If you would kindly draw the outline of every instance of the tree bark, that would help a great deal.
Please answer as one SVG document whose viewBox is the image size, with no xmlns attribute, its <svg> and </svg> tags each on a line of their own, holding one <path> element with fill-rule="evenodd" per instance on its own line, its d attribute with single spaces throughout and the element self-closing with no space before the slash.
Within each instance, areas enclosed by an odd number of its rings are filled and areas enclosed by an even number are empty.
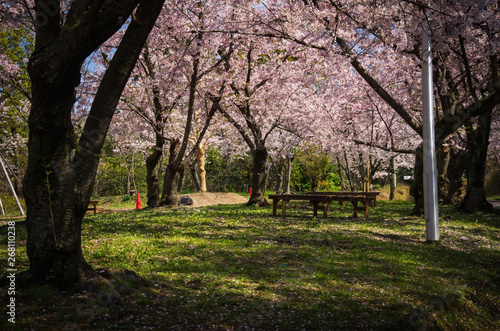
<svg viewBox="0 0 500 331">
<path fill-rule="evenodd" d="M 177 189 L 177 193 L 181 193 L 183 191 L 185 176 L 185 167 L 181 167 L 178 171 Z"/>
<path fill-rule="evenodd" d="M 181 143 L 180 139 L 176 138 L 171 140 L 170 145 L 169 161 L 165 171 L 163 187 L 161 205 L 172 206 L 177 205 L 177 191 L 179 175 L 178 172 L 180 168 L 180 162 L 174 162 L 178 159 L 181 147 Z"/>
<path fill-rule="evenodd" d="M 252 178 L 252 194 L 249 200 L 246 205 L 248 206 L 252 205 L 265 206 L 269 205 L 268 201 L 265 198 L 266 172 L 266 165 L 268 153 L 266 148 L 264 146 L 260 146 L 252 152 L 253 159 Z"/>
<path fill-rule="evenodd" d="M 201 188 L 197 170 L 197 166 L 196 164 L 192 162 L 189 166 L 192 178 L 196 188 L 197 192 L 200 192 Z"/>
<path fill-rule="evenodd" d="M 108 128 L 119 98 L 138 57 L 142 47 L 163 5 L 163 1 L 150 0 L 141 2 L 100 84 L 77 147 L 77 143 L 71 122 L 71 115 L 75 101 L 75 89 L 80 83 L 80 69 L 83 62 L 88 56 L 122 26 L 117 24 L 121 16 L 123 23 L 131 14 L 140 1 L 122 1 L 118 4 L 113 1 L 96 2 L 82 7 L 83 1 L 74 2 L 66 17 L 65 25 L 61 27 L 60 8 L 48 13 L 43 1 L 35 1 L 36 17 L 46 17 L 36 28 L 35 50 L 30 58 L 28 69 L 32 84 L 32 102 L 29 119 L 28 165 L 24 180 L 24 190 L 27 208 L 27 252 L 30 262 L 30 269 L 22 275 L 23 280 L 50 283 L 67 286 L 81 281 L 91 272 L 91 268 L 84 259 L 81 248 L 81 224 L 91 197 L 100 155 Z"/>
<path fill-rule="evenodd" d="M 146 175 L 147 189 L 147 205 L 150 207 L 155 208 L 160 205 L 160 198 L 159 175 L 159 162 L 163 154 L 163 150 L 164 140 L 162 136 L 156 133 L 156 142 L 154 151 L 147 157 L 146 161 L 147 177 Z"/>
<path fill-rule="evenodd" d="M 175 169 L 170 163 L 166 169 L 165 173 L 164 180 L 161 205 L 168 206 L 175 206 L 177 203 L 177 192 L 179 176 L 178 169 Z"/>
<path fill-rule="evenodd" d="M 205 151 L 206 149 L 200 146 L 197 147 L 195 154 L 196 158 L 197 170 L 199 182 L 199 191 L 202 192 L 207 192 L 206 180 L 205 161 Z"/>
<path fill-rule="evenodd" d="M 286 194 L 291 194 L 291 174 L 292 170 L 293 156 L 291 155 L 287 155 L 286 160 L 285 170 L 284 185 L 283 192 Z"/>
<path fill-rule="evenodd" d="M 421 143 L 417 148 L 415 153 L 414 174 L 414 180 L 410 188 L 410 194 L 414 199 L 414 207 L 411 213 L 413 215 L 417 215 L 419 216 L 423 214 L 424 209 L 423 186 L 423 144 Z"/>
<path fill-rule="evenodd" d="M 447 174 L 448 180 L 448 187 L 447 194 L 443 200 L 443 204 L 458 204 L 462 198 L 463 193 L 466 191 L 465 183 L 463 177 L 463 175 L 471 157 L 468 149 L 457 154 L 452 148 L 451 153 L 450 162 L 448 166 Z"/>
<path fill-rule="evenodd" d="M 450 183 L 448 170 L 450 165 L 451 157 L 451 148 L 448 146 L 440 146 L 437 150 L 436 161 L 437 165 L 438 179 L 438 195 L 440 203 L 444 203 L 445 198 L 449 195 L 449 191 Z"/>
<path fill-rule="evenodd" d="M 277 194 L 280 194 L 282 192 L 283 186 L 283 161 L 281 158 L 279 158 L 275 165 L 276 171 L 276 183 L 275 190 Z"/>
<path fill-rule="evenodd" d="M 389 200 L 394 200 L 395 196 L 396 183 L 394 179 L 395 173 L 395 156 L 392 156 L 390 160 L 389 176 L 390 190 L 390 195 Z"/>
<path fill-rule="evenodd" d="M 337 155 L 336 154 L 337 164 L 337 168 L 338 172 L 341 182 L 341 187 L 342 191 L 346 191 L 347 189 L 344 178 L 342 171 L 343 171 L 339 156 Z"/>
<path fill-rule="evenodd" d="M 467 192 L 460 206 L 460 209 L 465 212 L 471 212 L 484 211 L 496 213 L 498 212 L 486 199 L 484 184 L 486 169 L 487 158 L 491 124 L 492 108 L 489 111 L 480 115 L 478 121 L 475 131 L 470 132 L 468 136 L 468 142 L 472 150 L 472 156 L 470 164 L 467 170 Z"/>
</svg>

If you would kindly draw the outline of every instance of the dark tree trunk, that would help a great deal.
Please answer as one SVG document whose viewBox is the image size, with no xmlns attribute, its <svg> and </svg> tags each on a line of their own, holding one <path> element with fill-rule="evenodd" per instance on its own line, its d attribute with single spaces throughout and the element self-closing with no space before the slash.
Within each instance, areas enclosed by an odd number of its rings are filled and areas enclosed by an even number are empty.
<svg viewBox="0 0 500 331">
<path fill-rule="evenodd" d="M 255 204 L 259 206 L 265 206 L 269 205 L 268 201 L 265 198 L 266 172 L 265 171 L 268 153 L 266 148 L 262 146 L 257 148 L 252 154 L 253 158 L 252 179 L 252 194 L 248 202 L 247 201 L 247 206 Z"/>
<path fill-rule="evenodd" d="M 458 154 L 452 150 L 451 153 L 450 161 L 447 172 L 448 174 L 448 185 L 447 195 L 444 197 L 443 202 L 445 204 L 455 204 L 459 203 L 466 190 L 465 183 L 463 177 L 467 165 L 471 157 L 468 149 L 459 153 Z"/>
<path fill-rule="evenodd" d="M 46 13 L 42 1 L 35 1 L 37 17 L 47 17 L 43 25 L 37 27 L 35 50 L 30 59 L 28 69 L 32 84 L 32 103 L 29 120 L 28 165 L 24 180 L 24 190 L 27 208 L 27 252 L 30 262 L 30 270 L 21 276 L 24 280 L 45 282 L 65 286 L 82 281 L 91 271 L 81 252 L 81 224 L 90 200 L 102 146 L 119 98 L 137 59 L 141 49 L 162 7 L 163 1 L 146 1 L 140 4 L 101 82 L 77 146 L 71 122 L 71 115 L 75 99 L 75 88 L 80 84 L 80 67 L 84 60 L 107 39 L 121 27 L 116 24 L 121 16 L 125 22 L 140 1 L 122 1 L 119 6 L 113 5 L 106 6 L 97 1 L 81 9 L 76 3 L 67 14 L 65 24 L 73 28 L 62 30 L 60 23 L 59 8 L 50 13 Z M 81 15 L 85 9 L 88 15 Z"/>
<path fill-rule="evenodd" d="M 486 199 L 484 184 L 489 141 L 492 111 L 492 110 L 479 116 L 477 127 L 474 131 L 470 132 L 468 136 L 468 142 L 472 151 L 472 157 L 467 172 L 467 191 L 463 201 L 461 202 L 460 209 L 465 212 L 478 212 L 476 211 L 498 212 Z"/>
<path fill-rule="evenodd" d="M 191 162 L 189 166 L 189 167 L 194 184 L 198 193 L 199 192 L 201 191 L 200 181 L 198 177 L 198 174 L 196 162 Z"/>
<path fill-rule="evenodd" d="M 177 138 L 171 140 L 170 147 L 169 161 L 165 171 L 162 195 L 161 205 L 166 206 L 175 206 L 177 203 L 177 192 L 179 175 L 178 171 L 180 170 L 179 163 L 174 161 L 178 158 L 181 146 L 181 141 Z"/>
<path fill-rule="evenodd" d="M 389 176 L 390 190 L 390 195 L 389 200 L 393 201 L 395 197 L 396 181 L 394 180 L 395 172 L 395 158 L 393 155 L 390 160 Z"/>
<path fill-rule="evenodd" d="M 163 154 L 163 150 L 164 140 L 162 136 L 157 134 L 156 137 L 156 143 L 155 148 L 152 154 L 147 157 L 146 161 L 147 177 L 146 175 L 147 189 L 147 206 L 154 208 L 160 206 L 160 198 L 159 175 L 159 162 Z"/>
<path fill-rule="evenodd" d="M 451 159 L 451 148 L 448 146 L 440 146 L 436 152 L 436 160 L 438 176 L 438 195 L 440 203 L 444 203 L 445 198 L 449 195 L 449 189 L 450 185 L 449 174 L 448 172 Z"/>
<path fill-rule="evenodd" d="M 170 164 L 166 167 L 163 186 L 161 205 L 166 206 L 173 206 L 177 205 L 177 191 L 179 178 L 179 174 L 178 169 L 176 169 Z"/>
<path fill-rule="evenodd" d="M 416 148 L 415 158 L 414 175 L 414 179 L 413 183 L 410 188 L 410 195 L 412 195 L 414 199 L 414 207 L 411 213 L 413 215 L 422 215 L 424 210 L 423 185 L 423 145 L 421 144 Z"/>
<path fill-rule="evenodd" d="M 180 193 L 182 192 L 184 186 L 185 172 L 185 168 L 183 167 L 181 167 L 178 172 L 178 176 L 177 187 L 177 192 Z"/>
</svg>

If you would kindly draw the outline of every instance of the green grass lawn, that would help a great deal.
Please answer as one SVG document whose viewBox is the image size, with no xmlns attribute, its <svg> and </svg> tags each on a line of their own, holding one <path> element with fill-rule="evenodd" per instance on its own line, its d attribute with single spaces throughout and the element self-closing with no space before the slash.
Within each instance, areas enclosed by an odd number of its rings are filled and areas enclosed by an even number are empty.
<svg viewBox="0 0 500 331">
<path fill-rule="evenodd" d="M 421 218 L 408 216 L 412 207 L 412 203 L 381 201 L 370 210 L 370 218 L 351 219 L 352 207 L 331 206 L 328 219 L 312 219 L 312 208 L 304 203 L 290 203 L 287 219 L 271 217 L 271 208 L 246 207 L 242 205 L 146 210 L 86 216 L 83 226 L 83 250 L 87 261 L 104 275 L 114 274 L 124 286 L 119 288 L 112 285 L 63 292 L 46 286 L 36 286 L 18 291 L 17 329 L 62 329 L 244 330 L 344 330 L 397 329 L 491 330 L 500 329 L 499 303 L 500 295 L 500 233 L 498 216 L 457 214 L 449 208 L 440 208 L 441 241 L 436 244 L 425 243 L 425 221 Z M 20 267 L 29 265 L 24 248 L 26 232 L 18 229 L 19 246 L 17 250 Z M 0 254 L 7 257 L 6 238 L 2 235 Z M 136 277 L 119 269 L 133 270 L 147 282 L 138 282 Z M 4 307 L 0 328 L 6 325 L 6 312 Z M 7 267 L 6 259 L 2 259 L 5 271 Z"/>
</svg>

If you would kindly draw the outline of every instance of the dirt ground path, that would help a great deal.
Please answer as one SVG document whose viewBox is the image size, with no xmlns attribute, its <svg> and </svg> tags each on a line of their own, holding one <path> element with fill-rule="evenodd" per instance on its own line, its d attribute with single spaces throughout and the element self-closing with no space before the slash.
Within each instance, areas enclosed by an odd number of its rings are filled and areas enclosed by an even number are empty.
<svg viewBox="0 0 500 331">
<path fill-rule="evenodd" d="M 181 197 L 185 197 L 189 196 L 193 201 L 193 205 L 183 205 L 178 207 L 183 208 L 192 208 L 199 207 L 222 204 L 241 204 L 246 203 L 248 199 L 236 193 L 222 192 L 201 192 L 203 193 L 198 193 L 182 194 L 178 195 L 178 199 L 180 202 Z M 131 211 L 136 208 L 113 208 L 99 207 L 99 204 L 97 208 L 97 213 L 114 213 Z M 87 215 L 93 214 L 93 211 L 88 211 Z M 146 205 L 146 202 L 143 202 L 143 209 Z"/>
<path fill-rule="evenodd" d="M 488 200 L 496 209 L 500 209 L 500 200 Z"/>
<path fill-rule="evenodd" d="M 193 200 L 193 204 L 185 207 L 199 207 L 211 205 L 226 204 L 238 204 L 247 203 L 248 199 L 236 193 L 218 192 L 202 192 L 198 193 L 194 193 L 190 194 L 179 195 L 179 201 L 181 197 L 189 196 Z"/>
</svg>

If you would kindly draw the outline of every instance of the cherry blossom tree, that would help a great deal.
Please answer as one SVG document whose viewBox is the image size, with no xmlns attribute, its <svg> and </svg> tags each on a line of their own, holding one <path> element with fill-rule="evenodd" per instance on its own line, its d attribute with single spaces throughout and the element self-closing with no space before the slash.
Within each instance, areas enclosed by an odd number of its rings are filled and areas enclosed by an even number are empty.
<svg viewBox="0 0 500 331">
<path fill-rule="evenodd" d="M 486 115 L 499 104 L 500 98 L 498 92 L 498 4 L 493 1 L 438 1 L 429 3 L 425 1 L 389 1 L 379 5 L 371 2 L 329 1 L 307 1 L 288 4 L 279 11 L 279 19 L 270 23 L 256 18 L 264 28 L 260 35 L 282 36 L 299 44 L 323 50 L 332 56 L 341 55 L 385 102 L 416 132 L 421 134 L 420 101 L 418 97 L 420 89 L 420 45 L 422 26 L 428 24 L 433 37 L 434 47 L 436 103 L 438 107 L 436 126 L 436 140 L 438 145 L 460 127 L 474 121 L 479 116 Z M 470 181 L 464 205 L 466 210 L 488 208 L 481 183 L 484 172 L 483 162 L 485 153 L 477 150 L 468 170 Z M 415 212 L 420 211 L 423 205 L 422 194 L 422 165 L 421 148 L 416 153 L 414 195 L 416 199 Z M 297 14 L 307 22 L 307 28 L 297 31 Z M 473 143 L 468 145 L 479 150 L 488 144 Z M 487 135 L 486 131 L 470 138 L 480 140 Z M 486 130 L 485 125 L 473 125 L 475 129 Z"/>
<path fill-rule="evenodd" d="M 207 93 L 215 100 L 220 93 L 215 86 L 222 92 L 224 83 L 214 83 L 212 72 L 225 63 L 231 55 L 232 47 L 220 36 L 201 32 L 211 25 L 216 24 L 221 18 L 218 14 L 222 6 L 219 2 L 175 1 L 169 3 L 159 19 L 158 26 L 151 35 L 144 49 L 134 72 L 134 79 L 130 82 L 122 99 L 123 107 L 138 114 L 151 128 L 155 135 L 155 147 L 147 159 L 148 205 L 154 207 L 163 204 L 172 205 L 177 203 L 176 193 L 178 176 L 193 154 L 197 157 L 198 173 L 201 180 L 201 189 L 206 191 L 206 183 L 204 179 L 204 151 L 207 141 L 203 139 L 209 124 L 215 112 Z M 158 166 L 166 142 L 170 143 L 168 164 L 166 166 L 161 200 L 160 195 Z"/>
<path fill-rule="evenodd" d="M 28 164 L 24 181 L 24 192 L 27 208 L 27 250 L 31 268 L 22 276 L 27 280 L 47 282 L 53 282 L 61 286 L 72 284 L 83 280 L 92 272 L 81 252 L 81 224 L 90 199 L 101 150 L 118 101 L 144 43 L 163 5 L 163 1 L 108 1 L 96 2 L 81 0 L 61 3 L 53 0 L 36 0 L 32 3 L 24 1 L 1 4 L 4 11 L 18 11 L 32 20 L 19 23 L 33 26 L 36 33 L 34 50 L 29 60 L 28 69 L 31 81 L 31 106 L 29 120 Z M 76 102 L 75 90 L 80 84 L 82 62 L 123 26 L 126 31 L 110 62 L 97 90 L 80 136 L 75 134 L 71 116 Z"/>
<path fill-rule="evenodd" d="M 295 131 L 299 124 L 304 122 L 304 116 L 309 115 L 304 104 L 310 94 L 314 93 L 308 84 L 311 77 L 306 72 L 311 71 L 312 64 L 303 49 L 291 47 L 289 43 L 278 39 L 265 43 L 260 38 L 245 38 L 245 43 L 240 44 L 231 60 L 228 70 L 231 91 L 219 105 L 218 109 L 224 116 L 238 131 L 250 150 L 253 158 L 252 196 L 246 205 L 254 204 L 263 205 L 267 204 L 264 193 L 267 176 L 267 169 L 266 164 L 269 152 L 268 144 L 273 140 L 272 136 L 279 130 Z"/>
</svg>

